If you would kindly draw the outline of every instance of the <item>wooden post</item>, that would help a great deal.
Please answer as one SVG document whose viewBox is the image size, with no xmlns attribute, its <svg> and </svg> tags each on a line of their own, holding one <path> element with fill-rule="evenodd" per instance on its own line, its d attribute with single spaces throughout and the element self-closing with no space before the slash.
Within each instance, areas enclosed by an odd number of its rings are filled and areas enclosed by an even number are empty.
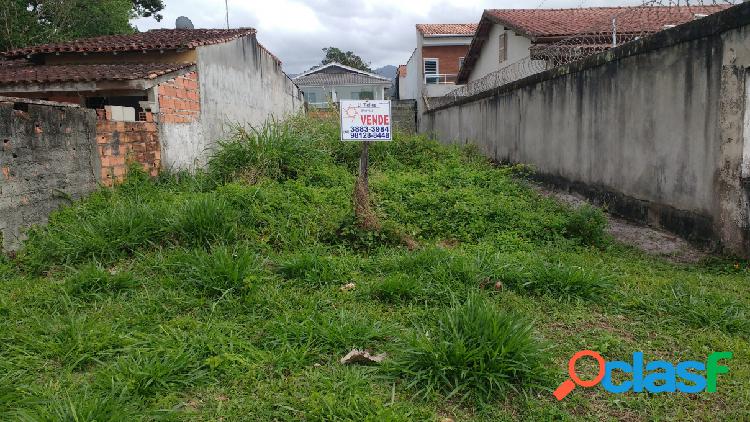
<svg viewBox="0 0 750 422">
<path fill-rule="evenodd" d="M 369 198 L 368 166 L 369 168 L 369 141 L 365 141 L 363 144 L 362 150 L 360 158 L 359 175 L 361 182 L 366 190 Z"/>
</svg>

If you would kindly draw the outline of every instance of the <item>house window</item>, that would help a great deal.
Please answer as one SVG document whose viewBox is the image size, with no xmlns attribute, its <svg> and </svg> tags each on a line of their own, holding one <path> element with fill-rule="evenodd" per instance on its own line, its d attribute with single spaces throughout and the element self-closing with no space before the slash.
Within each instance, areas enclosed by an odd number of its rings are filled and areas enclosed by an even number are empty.
<svg viewBox="0 0 750 422">
<path fill-rule="evenodd" d="M 362 100 L 373 100 L 374 98 L 374 92 L 372 91 L 361 91 L 359 94 L 359 99 Z"/>
<path fill-rule="evenodd" d="M 464 64 L 465 58 L 466 57 L 460 57 L 459 60 L 459 71 L 461 70 Z"/>
<path fill-rule="evenodd" d="M 424 67 L 425 83 L 431 84 L 434 83 L 438 83 L 439 65 L 438 59 L 434 58 L 430 58 L 428 59 L 424 59 Z"/>
<path fill-rule="evenodd" d="M 316 93 L 312 92 L 306 94 L 307 96 L 307 102 L 312 104 L 313 103 L 317 103 L 317 98 Z"/>
<path fill-rule="evenodd" d="M 506 34 L 501 34 L 499 37 L 499 62 L 501 63 L 507 60 L 507 39 Z"/>
</svg>

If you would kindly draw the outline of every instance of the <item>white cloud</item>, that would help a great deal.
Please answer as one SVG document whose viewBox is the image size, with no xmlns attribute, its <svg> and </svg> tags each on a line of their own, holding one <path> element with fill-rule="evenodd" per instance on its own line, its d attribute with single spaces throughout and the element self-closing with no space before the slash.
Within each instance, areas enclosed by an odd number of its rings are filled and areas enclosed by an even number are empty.
<svg viewBox="0 0 750 422">
<path fill-rule="evenodd" d="M 287 72 L 298 73 L 320 62 L 322 58 L 322 48 L 332 46 L 355 52 L 375 67 L 402 64 L 408 60 L 416 44 L 415 23 L 463 23 L 478 22 L 484 8 L 535 8 L 543 3 L 543 8 L 592 6 L 639 3 L 639 0 L 542 0 L 498 1 L 478 0 L 229 0 L 230 27 L 253 27 L 258 29 L 258 40 L 281 59 Z M 177 16 L 188 16 L 198 28 L 222 28 L 226 26 L 224 0 L 166 0 L 163 22 L 157 22 L 152 19 L 140 19 L 134 22 L 142 30 L 154 28 L 173 28 Z"/>
</svg>

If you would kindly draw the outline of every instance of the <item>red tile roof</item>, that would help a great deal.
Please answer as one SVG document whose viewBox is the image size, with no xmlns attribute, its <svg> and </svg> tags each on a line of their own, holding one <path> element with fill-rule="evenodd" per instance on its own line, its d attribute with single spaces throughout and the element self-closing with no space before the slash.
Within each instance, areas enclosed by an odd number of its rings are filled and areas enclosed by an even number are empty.
<svg viewBox="0 0 750 422">
<path fill-rule="evenodd" d="M 454 35 L 473 36 L 477 28 L 477 24 L 417 24 L 416 26 L 417 30 L 425 36 L 437 36 Z"/>
<path fill-rule="evenodd" d="M 548 37 L 592 34 L 612 30 L 612 19 L 620 17 L 617 26 L 618 33 L 652 33 L 664 29 L 664 25 L 677 25 L 693 20 L 696 14 L 712 14 L 730 6 L 680 6 L 646 7 L 601 7 L 566 9 L 491 9 L 485 11 L 485 15 L 493 20 L 529 37 Z"/>
<path fill-rule="evenodd" d="M 40 83 L 81 82 L 98 81 L 121 81 L 143 79 L 151 79 L 192 66 L 192 63 L 170 64 L 103 64 L 81 65 L 34 65 L 29 63 L 23 66 L 19 65 L 0 66 L 0 90 L 3 85 L 35 84 Z"/>
<path fill-rule="evenodd" d="M 227 42 L 241 37 L 255 34 L 255 30 L 250 28 L 242 29 L 161 29 L 126 35 L 114 35 L 88 38 L 67 42 L 26 47 L 4 52 L 2 55 L 9 58 L 23 57 L 34 54 L 51 53 L 85 52 L 87 53 L 162 50 L 189 49 L 201 46 Z"/>
<path fill-rule="evenodd" d="M 668 25 L 679 25 L 695 19 L 697 15 L 707 15 L 727 9 L 730 5 L 712 6 L 665 6 L 603 7 L 564 9 L 489 9 L 484 11 L 476 32 L 457 78 L 457 83 L 465 83 L 479 57 L 483 45 L 493 25 L 497 24 L 502 25 L 518 34 L 531 39 L 532 43 L 531 53 L 539 57 L 545 54 L 541 45 L 548 45 L 562 41 L 572 46 L 578 46 L 592 52 L 602 51 L 611 47 L 608 40 L 612 33 L 612 18 L 616 19 L 618 38 L 627 42 L 638 36 L 643 37 L 662 30 Z"/>
</svg>

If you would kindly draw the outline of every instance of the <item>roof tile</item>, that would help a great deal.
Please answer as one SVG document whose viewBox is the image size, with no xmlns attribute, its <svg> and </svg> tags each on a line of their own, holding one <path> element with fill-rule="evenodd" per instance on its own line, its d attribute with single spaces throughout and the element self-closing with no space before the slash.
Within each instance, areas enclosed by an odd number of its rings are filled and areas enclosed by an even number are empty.
<svg viewBox="0 0 750 422">
<path fill-rule="evenodd" d="M 68 42 L 48 44 L 33 46 L 7 51 L 1 54 L 9 58 L 18 58 L 34 54 L 53 53 L 80 52 L 92 53 L 103 52 L 143 51 L 154 50 L 172 50 L 186 48 L 195 48 L 200 46 L 216 44 L 230 41 L 245 36 L 255 34 L 255 29 L 249 28 L 242 29 L 160 29 L 139 33 L 123 35 L 112 35 L 81 39 Z"/>
<path fill-rule="evenodd" d="M 611 31 L 613 18 L 619 18 L 616 24 L 618 33 L 640 34 L 657 32 L 663 29 L 665 25 L 678 25 L 694 19 L 696 14 L 712 14 L 730 6 L 673 6 L 641 7 L 602 7 L 563 9 L 490 9 L 485 11 L 486 15 L 514 29 L 532 37 L 568 36 L 594 34 L 605 31 Z"/>
<path fill-rule="evenodd" d="M 416 26 L 417 30 L 425 36 L 448 35 L 458 35 L 473 36 L 477 28 L 477 24 L 473 23 L 469 24 L 417 24 Z"/>
<path fill-rule="evenodd" d="M 0 66 L 0 86 L 8 85 L 47 83 L 103 81 L 119 81 L 143 79 L 154 79 L 160 76 L 195 65 L 191 63 L 183 63 L 181 64 L 104 64 L 82 65 L 35 65 L 31 64 L 21 65 Z"/>
</svg>

